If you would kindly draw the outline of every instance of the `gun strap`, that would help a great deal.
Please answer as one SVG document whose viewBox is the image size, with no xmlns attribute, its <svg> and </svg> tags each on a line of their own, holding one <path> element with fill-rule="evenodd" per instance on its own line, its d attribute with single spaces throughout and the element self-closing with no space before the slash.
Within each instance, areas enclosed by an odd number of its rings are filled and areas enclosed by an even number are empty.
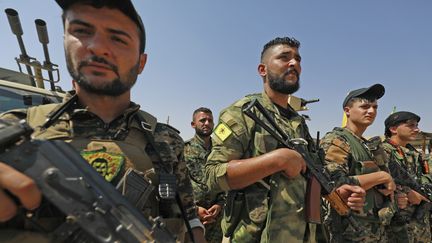
<svg viewBox="0 0 432 243">
<path fill-rule="evenodd" d="M 78 97 L 75 93 L 71 98 L 62 104 L 58 106 L 52 111 L 47 115 L 47 118 L 43 125 L 41 127 L 42 129 L 46 129 L 52 125 L 68 108 L 78 100 Z"/>
<path fill-rule="evenodd" d="M 148 142 L 147 146 L 151 146 L 154 150 L 155 151 L 157 156 L 162 164 L 161 168 L 164 170 L 164 173 L 171 174 L 173 173 L 173 169 L 170 165 L 168 170 L 167 167 L 170 164 L 165 162 L 162 158 L 159 148 L 156 144 L 153 135 L 148 128 L 144 127 L 143 123 L 148 124 L 142 115 L 138 113 L 135 114 L 139 121 L 142 125 L 144 129 L 144 135 Z M 179 196 L 178 192 L 176 192 L 176 197 L 175 195 L 176 202 L 181 212 L 183 220 L 184 220 L 190 238 L 193 243 L 195 243 L 196 242 L 193 235 L 191 226 L 187 218 L 183 205 Z"/>
</svg>

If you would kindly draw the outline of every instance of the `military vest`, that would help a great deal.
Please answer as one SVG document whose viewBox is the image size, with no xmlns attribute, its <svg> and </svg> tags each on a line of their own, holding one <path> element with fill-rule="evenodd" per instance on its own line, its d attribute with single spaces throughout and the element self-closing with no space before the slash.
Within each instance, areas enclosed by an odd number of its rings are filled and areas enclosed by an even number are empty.
<svg viewBox="0 0 432 243">
<path fill-rule="evenodd" d="M 350 146 L 351 157 L 350 157 L 348 162 L 349 170 L 349 175 L 360 175 L 367 174 L 380 171 L 381 170 L 386 170 L 386 165 L 382 162 L 378 162 L 370 151 L 365 141 L 362 141 L 346 129 L 336 127 L 333 131 L 336 134 L 342 137 L 347 141 Z M 379 210 L 383 208 L 385 200 L 384 196 L 380 193 L 374 187 L 366 191 L 366 202 L 363 208 L 363 212 L 359 213 L 353 212 L 355 217 L 369 221 L 375 222 L 379 222 L 380 218 L 379 214 Z"/>
<path fill-rule="evenodd" d="M 130 111 L 131 117 L 124 117 L 125 121 L 117 127 L 109 128 L 103 128 L 99 122 L 94 123 L 94 119 L 89 120 L 93 122 L 73 122 L 81 118 L 78 116 L 90 116 L 85 112 L 73 114 L 76 116 L 73 121 L 70 112 L 64 112 L 51 126 L 46 129 L 41 129 L 41 125 L 45 123 L 47 118 L 50 114 L 61 106 L 61 104 L 50 104 L 29 108 L 26 112 L 26 121 L 35 130 L 31 137 L 38 139 L 53 139 L 62 140 L 71 144 L 94 169 L 109 182 L 115 186 L 120 180 L 125 171 L 129 168 L 133 168 L 139 171 L 151 173 L 150 176 L 153 184 L 158 185 L 158 175 L 161 170 L 170 173 L 174 172 L 172 166 L 163 159 L 155 147 L 149 146 L 149 136 L 153 136 L 156 126 L 160 125 L 153 116 L 137 108 Z M 155 190 L 150 196 L 143 210 L 143 214 L 147 216 L 155 217 L 163 215 L 168 229 L 175 234 L 181 232 L 184 228 L 184 223 L 177 206 L 174 200 L 171 205 L 161 204 L 156 197 L 157 193 Z M 56 228 L 62 221 L 58 216 L 61 212 L 56 211 L 49 213 L 49 217 L 42 216 L 39 221 L 50 229 Z M 51 211 L 50 206 L 47 210 Z M 102 131 L 99 129 L 106 129 Z"/>
</svg>

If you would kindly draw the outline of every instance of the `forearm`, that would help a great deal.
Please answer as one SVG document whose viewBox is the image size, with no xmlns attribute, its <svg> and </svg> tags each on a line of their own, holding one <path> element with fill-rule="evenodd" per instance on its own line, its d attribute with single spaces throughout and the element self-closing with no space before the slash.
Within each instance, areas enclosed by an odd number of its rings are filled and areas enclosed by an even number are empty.
<svg viewBox="0 0 432 243">
<path fill-rule="evenodd" d="M 359 182 L 360 186 L 365 190 L 368 190 L 377 185 L 388 183 L 390 178 L 389 178 L 387 173 L 383 171 L 377 171 L 379 172 L 368 173 L 370 174 L 357 175 L 356 177 Z"/>
<path fill-rule="evenodd" d="M 228 184 L 231 189 L 238 189 L 243 188 L 252 184 L 266 177 L 282 170 L 283 164 L 284 163 L 278 155 L 278 151 L 276 150 L 253 158 L 238 160 L 233 160 L 228 163 L 226 176 Z"/>
</svg>

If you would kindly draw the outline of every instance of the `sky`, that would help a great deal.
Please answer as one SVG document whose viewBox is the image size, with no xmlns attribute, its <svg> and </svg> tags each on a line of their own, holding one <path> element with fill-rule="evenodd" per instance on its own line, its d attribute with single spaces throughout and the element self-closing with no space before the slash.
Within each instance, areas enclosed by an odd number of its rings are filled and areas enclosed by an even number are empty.
<svg viewBox="0 0 432 243">
<path fill-rule="evenodd" d="M 432 1 L 426 0 L 364 0 L 360 1 L 346 0 L 267 0 L 223 0 L 213 1 L 191 0 L 176 1 L 158 0 L 134 0 L 135 7 L 142 17 L 146 29 L 148 61 L 132 92 L 132 100 L 141 105 L 142 109 L 154 115 L 161 122 L 167 122 L 180 131 L 180 135 L 186 140 L 195 134 L 190 125 L 193 110 L 202 106 L 210 108 L 216 120 L 220 111 L 245 95 L 263 91 L 262 80 L 256 71 L 263 44 L 276 37 L 288 36 L 297 38 L 301 43 L 300 53 L 302 58 L 301 88 L 295 95 L 307 99 L 320 99 L 320 101 L 309 105 L 310 110 L 302 113 L 312 117 L 308 123 L 312 136 L 318 131 L 323 135 L 342 123 L 342 101 L 350 90 L 366 87 L 376 83 L 384 84 L 387 93 L 379 101 L 378 115 L 373 125 L 365 132 L 364 136 L 383 135 L 384 121 L 394 108 L 398 111 L 408 110 L 421 116 L 420 129 L 432 133 L 432 123 L 430 94 L 432 90 L 432 30 L 429 26 L 432 22 Z M 39 43 L 34 23 L 35 18 L 46 20 L 50 42 L 49 46 L 51 61 L 59 65 L 61 80 L 59 84 L 64 90 L 71 90 L 71 80 L 65 65 L 62 34 L 61 10 L 53 0 L 0 0 L 0 46 L 1 50 L 0 67 L 18 70 L 14 58 L 20 55 L 19 46 L 9 27 L 4 9 L 13 8 L 18 11 L 24 31 L 23 39 L 29 55 L 43 61 L 43 49 Z"/>
</svg>

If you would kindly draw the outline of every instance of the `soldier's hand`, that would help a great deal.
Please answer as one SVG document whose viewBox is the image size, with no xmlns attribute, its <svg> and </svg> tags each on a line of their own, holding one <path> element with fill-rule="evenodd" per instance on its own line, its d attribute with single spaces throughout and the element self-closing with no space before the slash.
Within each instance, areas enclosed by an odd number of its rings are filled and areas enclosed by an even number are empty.
<svg viewBox="0 0 432 243">
<path fill-rule="evenodd" d="M 208 210 L 203 207 L 197 206 L 198 214 L 198 216 L 201 222 L 204 222 L 205 221 L 205 217 L 209 215 L 209 214 Z"/>
<path fill-rule="evenodd" d="M 378 191 L 382 194 L 386 196 L 391 196 L 391 198 L 393 198 L 392 196 L 394 192 L 396 189 L 396 185 L 391 175 L 386 172 L 382 171 L 380 171 L 385 178 L 385 182 L 383 183 L 384 189 L 379 189 Z"/>
<path fill-rule="evenodd" d="M 17 206 L 12 199 L 8 196 L 4 190 L 8 190 L 12 194 L 18 198 L 24 207 L 30 210 L 37 208 L 40 204 L 42 197 L 41 193 L 32 179 L 11 167 L 5 164 L 0 162 L 0 222 L 4 222 L 12 218 L 16 214 L 17 210 Z"/>
<path fill-rule="evenodd" d="M 422 202 L 420 201 L 428 201 L 428 202 L 430 201 L 423 196 L 414 190 L 410 190 L 407 194 L 408 202 L 412 205 L 418 205 Z"/>
<path fill-rule="evenodd" d="M 217 217 L 221 211 L 222 210 L 222 206 L 218 204 L 216 204 L 212 206 L 206 211 L 210 212 L 208 213 L 214 217 Z"/>
<path fill-rule="evenodd" d="M 403 209 L 405 209 L 408 205 L 408 197 L 406 193 L 400 192 L 398 192 L 395 194 L 398 207 L 398 208 Z"/>
<path fill-rule="evenodd" d="M 350 208 L 351 210 L 360 211 L 361 211 L 364 206 L 365 202 L 366 191 L 362 188 L 359 186 L 345 184 L 336 189 L 338 193 L 341 197 L 347 204 Z"/>
<path fill-rule="evenodd" d="M 291 149 L 286 148 L 282 148 L 274 151 L 275 152 L 277 152 L 280 157 L 279 160 L 281 162 L 282 166 L 282 171 L 288 178 L 292 178 L 296 177 L 302 173 L 306 172 L 306 163 L 302 156 L 296 151 Z"/>
</svg>

